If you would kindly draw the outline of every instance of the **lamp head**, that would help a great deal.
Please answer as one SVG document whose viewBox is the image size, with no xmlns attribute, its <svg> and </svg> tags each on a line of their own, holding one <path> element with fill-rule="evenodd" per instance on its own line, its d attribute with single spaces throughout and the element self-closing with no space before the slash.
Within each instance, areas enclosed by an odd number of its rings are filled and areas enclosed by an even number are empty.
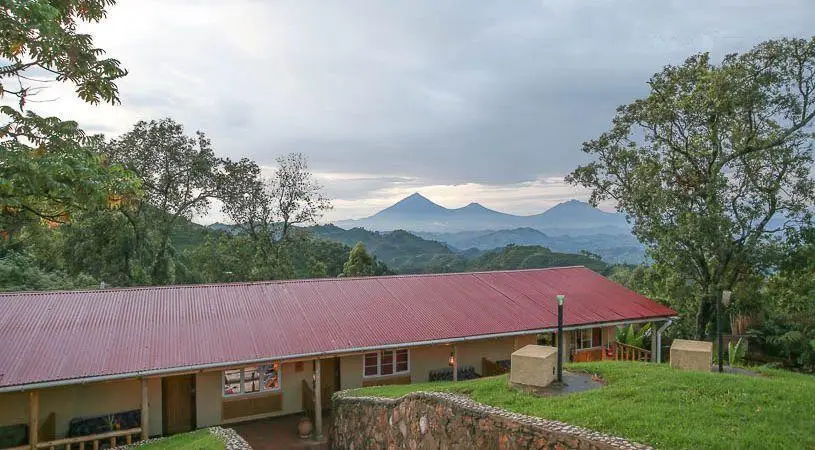
<svg viewBox="0 0 815 450">
<path fill-rule="evenodd" d="M 556 297 L 559 305 L 563 305 L 565 300 L 565 295 L 564 295 L 560 294 L 562 295 L 557 295 Z"/>
</svg>

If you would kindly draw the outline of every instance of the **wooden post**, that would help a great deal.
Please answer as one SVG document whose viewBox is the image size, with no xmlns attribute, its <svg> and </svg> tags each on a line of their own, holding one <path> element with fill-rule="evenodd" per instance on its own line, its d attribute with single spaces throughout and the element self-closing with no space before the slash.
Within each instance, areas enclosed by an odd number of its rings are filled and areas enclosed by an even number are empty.
<svg viewBox="0 0 815 450">
<path fill-rule="evenodd" d="M 38 442 L 39 420 L 39 398 L 38 391 L 29 391 L 29 444 L 32 450 L 36 449 Z"/>
<path fill-rule="evenodd" d="M 149 412 L 148 389 L 148 379 L 142 376 L 141 381 L 141 433 L 140 440 L 147 440 L 149 436 Z"/>
<path fill-rule="evenodd" d="M 322 439 L 322 420 L 321 387 L 321 363 L 318 358 L 315 362 L 315 388 L 314 392 L 315 400 L 315 440 L 319 440 Z"/>
<path fill-rule="evenodd" d="M 458 381 L 458 360 L 457 345 L 454 344 L 453 347 L 453 381 L 456 382 Z"/>
</svg>

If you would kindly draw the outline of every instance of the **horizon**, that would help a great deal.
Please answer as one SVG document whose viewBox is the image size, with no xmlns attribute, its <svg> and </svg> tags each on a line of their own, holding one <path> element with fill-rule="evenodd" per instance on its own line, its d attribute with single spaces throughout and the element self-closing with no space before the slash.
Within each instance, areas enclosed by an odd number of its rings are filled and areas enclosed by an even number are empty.
<svg viewBox="0 0 815 450">
<path fill-rule="evenodd" d="M 589 192 L 563 182 L 565 176 L 589 158 L 580 151 L 581 144 L 608 129 L 616 107 L 648 93 L 648 79 L 667 64 L 680 64 L 691 55 L 708 51 L 716 63 L 727 53 L 744 51 L 769 38 L 810 36 L 815 11 L 809 0 L 655 3 L 642 0 L 620 3 L 537 2 L 442 3 L 429 1 L 374 4 L 352 1 L 335 4 L 309 2 L 163 2 L 148 0 L 115 4 L 101 23 L 80 26 L 109 57 L 119 59 L 130 73 L 119 81 L 121 105 L 88 105 L 77 99 L 69 82 L 50 85 L 32 107 L 39 114 L 71 117 L 88 132 L 115 137 L 131 129 L 136 121 L 171 117 L 185 126 L 185 132 L 205 131 L 218 156 L 254 159 L 268 174 L 277 156 L 302 151 L 334 206 L 324 221 L 366 217 L 416 191 L 451 209 L 475 200 L 489 208 L 517 215 L 531 215 L 570 198 L 586 200 Z M 223 218 L 215 207 L 202 221 L 214 222 Z"/>
<path fill-rule="evenodd" d="M 520 217 L 527 217 L 544 213 L 559 205 L 573 202 L 577 202 L 585 204 L 591 207 L 587 200 L 583 200 L 575 198 L 569 198 L 555 203 L 539 211 L 528 214 L 517 214 L 490 207 L 478 201 L 472 201 L 462 206 L 450 207 L 441 204 L 418 191 L 412 193 L 365 216 L 349 218 L 340 218 L 332 220 L 319 220 L 315 225 L 335 225 L 339 222 L 357 221 L 368 218 L 400 202 L 415 196 L 418 196 L 429 202 L 448 210 L 455 210 L 464 208 L 471 205 L 477 205 L 492 211 Z M 208 226 L 216 224 L 229 225 L 236 225 L 227 220 L 223 220 L 205 221 L 195 217 L 190 221 L 199 225 Z M 606 213 L 621 214 L 615 209 L 606 209 L 599 206 L 593 208 Z M 204 217 L 212 217 L 211 213 L 210 215 Z"/>
</svg>

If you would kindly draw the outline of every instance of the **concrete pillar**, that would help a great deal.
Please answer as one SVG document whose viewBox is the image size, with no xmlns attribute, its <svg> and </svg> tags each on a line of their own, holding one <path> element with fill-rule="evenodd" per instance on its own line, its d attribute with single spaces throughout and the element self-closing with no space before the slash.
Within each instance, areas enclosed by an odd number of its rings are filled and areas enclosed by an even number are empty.
<svg viewBox="0 0 815 450">
<path fill-rule="evenodd" d="M 29 443 L 31 450 L 36 450 L 38 442 L 39 420 L 39 398 L 38 391 L 29 391 Z"/>
<path fill-rule="evenodd" d="M 140 410 L 141 418 L 141 440 L 146 440 L 149 436 L 149 404 L 148 397 L 149 399 L 148 383 L 148 379 L 142 376 L 141 381 L 141 412 Z"/>
<path fill-rule="evenodd" d="M 659 352 L 658 349 L 657 330 L 658 330 L 656 322 L 650 322 L 651 330 L 651 362 L 658 362 L 657 357 Z"/>
<path fill-rule="evenodd" d="M 322 420 L 321 387 L 321 363 L 318 358 L 315 362 L 315 393 L 314 391 L 315 399 L 315 440 L 318 440 L 322 439 Z"/>
</svg>

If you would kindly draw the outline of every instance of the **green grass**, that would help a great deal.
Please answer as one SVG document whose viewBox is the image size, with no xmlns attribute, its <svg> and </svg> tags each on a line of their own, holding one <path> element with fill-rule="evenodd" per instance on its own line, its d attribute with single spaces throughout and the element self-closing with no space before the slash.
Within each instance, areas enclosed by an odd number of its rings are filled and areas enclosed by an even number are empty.
<svg viewBox="0 0 815 450">
<path fill-rule="evenodd" d="M 153 450 L 223 450 L 225 447 L 222 441 L 207 430 L 203 429 L 192 432 L 174 435 L 167 438 L 148 443 L 137 447 L 138 449 Z"/>
<path fill-rule="evenodd" d="M 396 397 L 418 390 L 466 393 L 476 401 L 521 413 L 565 422 L 615 435 L 663 449 L 718 448 L 815 448 L 815 415 L 815 376 L 766 369 L 761 377 L 711 373 L 685 372 L 671 369 L 668 365 L 618 362 L 599 362 L 568 365 L 569 370 L 600 374 L 608 383 L 604 388 L 559 397 L 539 398 L 508 389 L 506 376 L 459 382 L 455 384 L 449 382 L 364 388 L 354 392 L 361 395 Z"/>
</svg>

